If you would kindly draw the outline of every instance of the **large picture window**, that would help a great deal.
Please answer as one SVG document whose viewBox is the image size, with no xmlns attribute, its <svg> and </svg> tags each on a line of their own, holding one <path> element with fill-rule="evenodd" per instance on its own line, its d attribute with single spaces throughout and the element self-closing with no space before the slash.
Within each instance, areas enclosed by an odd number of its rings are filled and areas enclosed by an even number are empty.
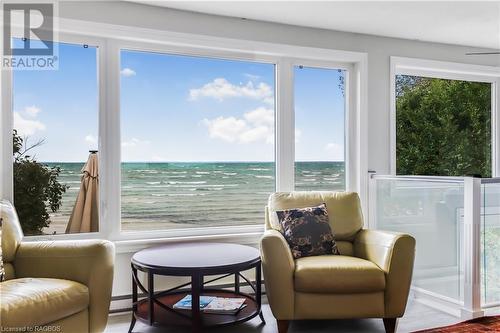
<svg viewBox="0 0 500 333">
<path fill-rule="evenodd" d="M 14 202 L 25 235 L 41 235 L 79 232 L 80 228 L 68 229 L 69 220 L 81 185 L 81 170 L 89 155 L 89 150 L 96 150 L 98 146 L 98 86 L 97 67 L 98 47 L 81 44 L 59 43 L 59 70 L 14 70 L 12 74 L 12 90 L 14 141 Z M 23 43 L 20 39 L 15 43 Z"/>
<path fill-rule="evenodd" d="M 156 35 L 149 43 L 138 37 L 103 34 L 101 39 L 70 31 L 61 30 L 58 44 L 58 70 L 6 70 L 1 78 L 2 108 L 13 112 L 2 113 L 1 121 L 3 146 L 0 178 L 0 195 L 15 204 L 25 235 L 47 239 L 99 237 L 122 241 L 166 237 L 189 237 L 193 236 L 251 238 L 264 228 L 264 208 L 271 193 L 277 191 L 308 190 L 350 190 L 359 192 L 362 202 L 366 203 L 366 156 L 359 144 L 364 141 L 365 104 L 360 102 L 365 96 L 367 54 L 323 49 L 286 47 L 243 41 L 233 49 L 229 39 L 221 49 L 218 38 L 186 39 L 178 36 Z M 93 161 L 92 177 L 82 170 L 88 161 Z M 78 199 L 83 192 L 91 198 L 88 206 Z M 84 180 L 92 180 L 92 187 L 82 186 Z"/>
<path fill-rule="evenodd" d="M 455 176 L 478 175 L 484 177 L 492 177 L 492 118 L 491 83 L 433 78 L 423 76 L 397 75 L 395 80 L 396 112 L 396 173 L 403 175 L 422 175 Z"/>
<path fill-rule="evenodd" d="M 269 195 L 275 188 L 274 146 L 275 92 L 275 68 L 273 64 L 174 55 L 123 50 L 121 54 L 121 147 L 122 151 L 121 184 L 121 227 L 123 231 L 135 231 L 180 228 L 196 228 L 258 224 L 263 222 L 263 209 Z"/>
<path fill-rule="evenodd" d="M 346 73 L 344 70 L 306 67 L 302 66 L 294 66 L 295 130 L 295 190 L 345 190 L 345 171 L 345 77 Z"/>
</svg>

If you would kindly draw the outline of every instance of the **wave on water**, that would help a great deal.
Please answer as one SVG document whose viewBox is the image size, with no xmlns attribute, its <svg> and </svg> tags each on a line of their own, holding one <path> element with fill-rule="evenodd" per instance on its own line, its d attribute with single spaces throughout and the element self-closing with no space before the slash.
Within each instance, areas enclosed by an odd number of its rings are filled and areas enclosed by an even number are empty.
<svg viewBox="0 0 500 333">
<path fill-rule="evenodd" d="M 153 188 L 196 188 L 200 187 L 201 184 L 203 188 L 219 187 L 223 188 L 228 187 L 237 187 L 241 185 L 239 184 L 206 184 L 206 182 L 194 182 L 190 183 L 184 184 L 179 183 L 173 184 L 163 184 L 151 185 L 147 188 L 143 189 L 146 190 Z"/>
<path fill-rule="evenodd" d="M 122 219 L 125 223 L 130 223 L 131 230 L 140 230 L 142 222 L 156 222 L 159 229 L 162 221 L 182 224 L 195 219 L 192 223 L 200 226 L 215 225 L 232 225 L 235 219 L 244 223 L 261 223 L 263 208 L 269 196 L 275 189 L 275 169 L 273 163 L 244 162 L 182 163 L 122 163 L 121 191 Z M 345 184 L 343 163 L 311 162 L 295 162 L 295 190 L 343 190 Z M 58 220 L 69 219 L 80 187 L 82 163 L 57 163 L 62 167 L 60 176 L 61 182 L 71 186 L 63 196 L 63 205 L 57 213 Z M 194 215 L 192 211 L 194 206 L 199 208 Z M 241 201 L 246 203 L 243 208 Z"/>
<path fill-rule="evenodd" d="M 203 196 L 206 194 L 202 193 L 158 193 L 154 193 L 150 195 L 152 196 L 159 197 L 167 197 L 184 196 Z"/>
<path fill-rule="evenodd" d="M 130 169 L 132 170 L 128 170 L 125 172 L 134 173 L 138 173 L 153 174 L 157 174 L 158 172 L 158 170 L 144 169 Z"/>
<path fill-rule="evenodd" d="M 220 191 L 224 189 L 223 187 L 214 187 L 210 188 L 200 187 L 199 188 L 189 189 L 192 191 Z"/>
</svg>

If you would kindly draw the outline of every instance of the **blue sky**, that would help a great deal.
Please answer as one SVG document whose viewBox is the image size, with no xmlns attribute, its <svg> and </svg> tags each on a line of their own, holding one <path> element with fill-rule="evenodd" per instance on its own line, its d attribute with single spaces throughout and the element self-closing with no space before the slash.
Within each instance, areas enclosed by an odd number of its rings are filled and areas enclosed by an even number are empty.
<svg viewBox="0 0 500 333">
<path fill-rule="evenodd" d="M 24 136 L 28 136 L 30 142 L 35 142 L 39 139 L 44 139 L 45 143 L 33 151 L 39 161 L 85 161 L 88 156 L 88 150 L 97 148 L 98 116 L 98 93 L 96 60 L 98 51 L 93 47 L 85 48 L 81 45 L 75 46 L 62 43 L 59 47 L 59 70 L 51 71 L 15 71 L 13 77 L 13 95 L 14 127 Z"/>
<path fill-rule="evenodd" d="M 272 161 L 274 153 L 274 64 L 269 64 L 125 51 L 121 51 L 121 125 L 123 161 Z M 15 126 L 32 141 L 43 137 L 46 143 L 37 149 L 36 154 L 40 161 L 85 161 L 89 149 L 97 148 L 97 103 L 96 48 L 64 44 L 59 47 L 59 71 L 17 71 L 14 76 L 14 110 Z M 339 88 L 339 72 L 335 70 L 295 68 L 296 135 L 296 160 L 343 160 L 344 130 L 344 99 Z"/>
</svg>

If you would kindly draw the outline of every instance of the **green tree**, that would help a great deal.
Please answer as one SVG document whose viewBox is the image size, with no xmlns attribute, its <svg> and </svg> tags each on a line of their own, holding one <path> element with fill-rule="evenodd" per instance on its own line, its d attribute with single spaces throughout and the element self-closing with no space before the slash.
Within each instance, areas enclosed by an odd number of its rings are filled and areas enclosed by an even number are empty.
<svg viewBox="0 0 500 333">
<path fill-rule="evenodd" d="M 48 211 L 55 212 L 60 208 L 62 201 L 62 196 L 69 187 L 60 183 L 57 179 L 60 173 L 60 167 L 49 167 L 38 162 L 33 157 L 26 154 L 30 151 L 44 143 L 39 141 L 32 145 L 28 145 L 28 140 L 19 136 L 15 129 L 13 135 L 14 177 L 14 201 L 21 225 L 24 233 L 28 235 L 35 235 L 43 233 L 43 229 L 49 226 L 50 222 L 50 216 Z"/>
<path fill-rule="evenodd" d="M 403 76 L 398 76 L 396 82 L 397 97 L 396 101 L 397 117 L 396 123 L 397 137 L 397 174 L 418 175 L 462 176 L 475 174 L 491 178 L 491 85 L 487 83 Z"/>
</svg>

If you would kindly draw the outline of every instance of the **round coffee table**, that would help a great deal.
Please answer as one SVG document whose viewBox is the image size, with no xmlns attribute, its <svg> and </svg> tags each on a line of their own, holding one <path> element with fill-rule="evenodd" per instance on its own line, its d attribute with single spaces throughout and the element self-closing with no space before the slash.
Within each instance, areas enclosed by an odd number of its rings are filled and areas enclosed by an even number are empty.
<svg viewBox="0 0 500 333">
<path fill-rule="evenodd" d="M 240 323 L 251 319 L 258 315 L 264 324 L 265 323 L 261 308 L 261 261 L 259 251 L 252 247 L 242 245 L 225 243 L 178 243 L 144 249 L 134 254 L 131 261 L 132 271 L 132 291 L 133 313 L 129 333 L 134 327 L 137 319 L 151 326 L 191 326 L 196 333 L 205 327 L 214 327 Z M 200 311 L 199 304 L 200 295 L 208 296 L 245 298 L 246 307 L 242 308 L 237 314 L 206 314 Z M 191 278 L 191 282 L 186 283 L 164 291 L 154 291 L 154 275 L 171 276 L 185 276 Z M 234 275 L 234 290 L 214 289 L 204 285 Z M 191 311 L 173 309 L 173 305 L 188 294 L 192 294 L 192 307 Z M 255 292 L 255 296 L 240 292 L 240 278 L 246 281 Z M 255 268 L 255 283 L 253 283 L 240 272 Z M 147 287 L 142 284 L 138 277 L 138 270 L 147 274 Z M 147 296 L 138 301 L 138 288 Z M 206 281 L 204 277 L 212 275 L 223 275 Z"/>
</svg>

